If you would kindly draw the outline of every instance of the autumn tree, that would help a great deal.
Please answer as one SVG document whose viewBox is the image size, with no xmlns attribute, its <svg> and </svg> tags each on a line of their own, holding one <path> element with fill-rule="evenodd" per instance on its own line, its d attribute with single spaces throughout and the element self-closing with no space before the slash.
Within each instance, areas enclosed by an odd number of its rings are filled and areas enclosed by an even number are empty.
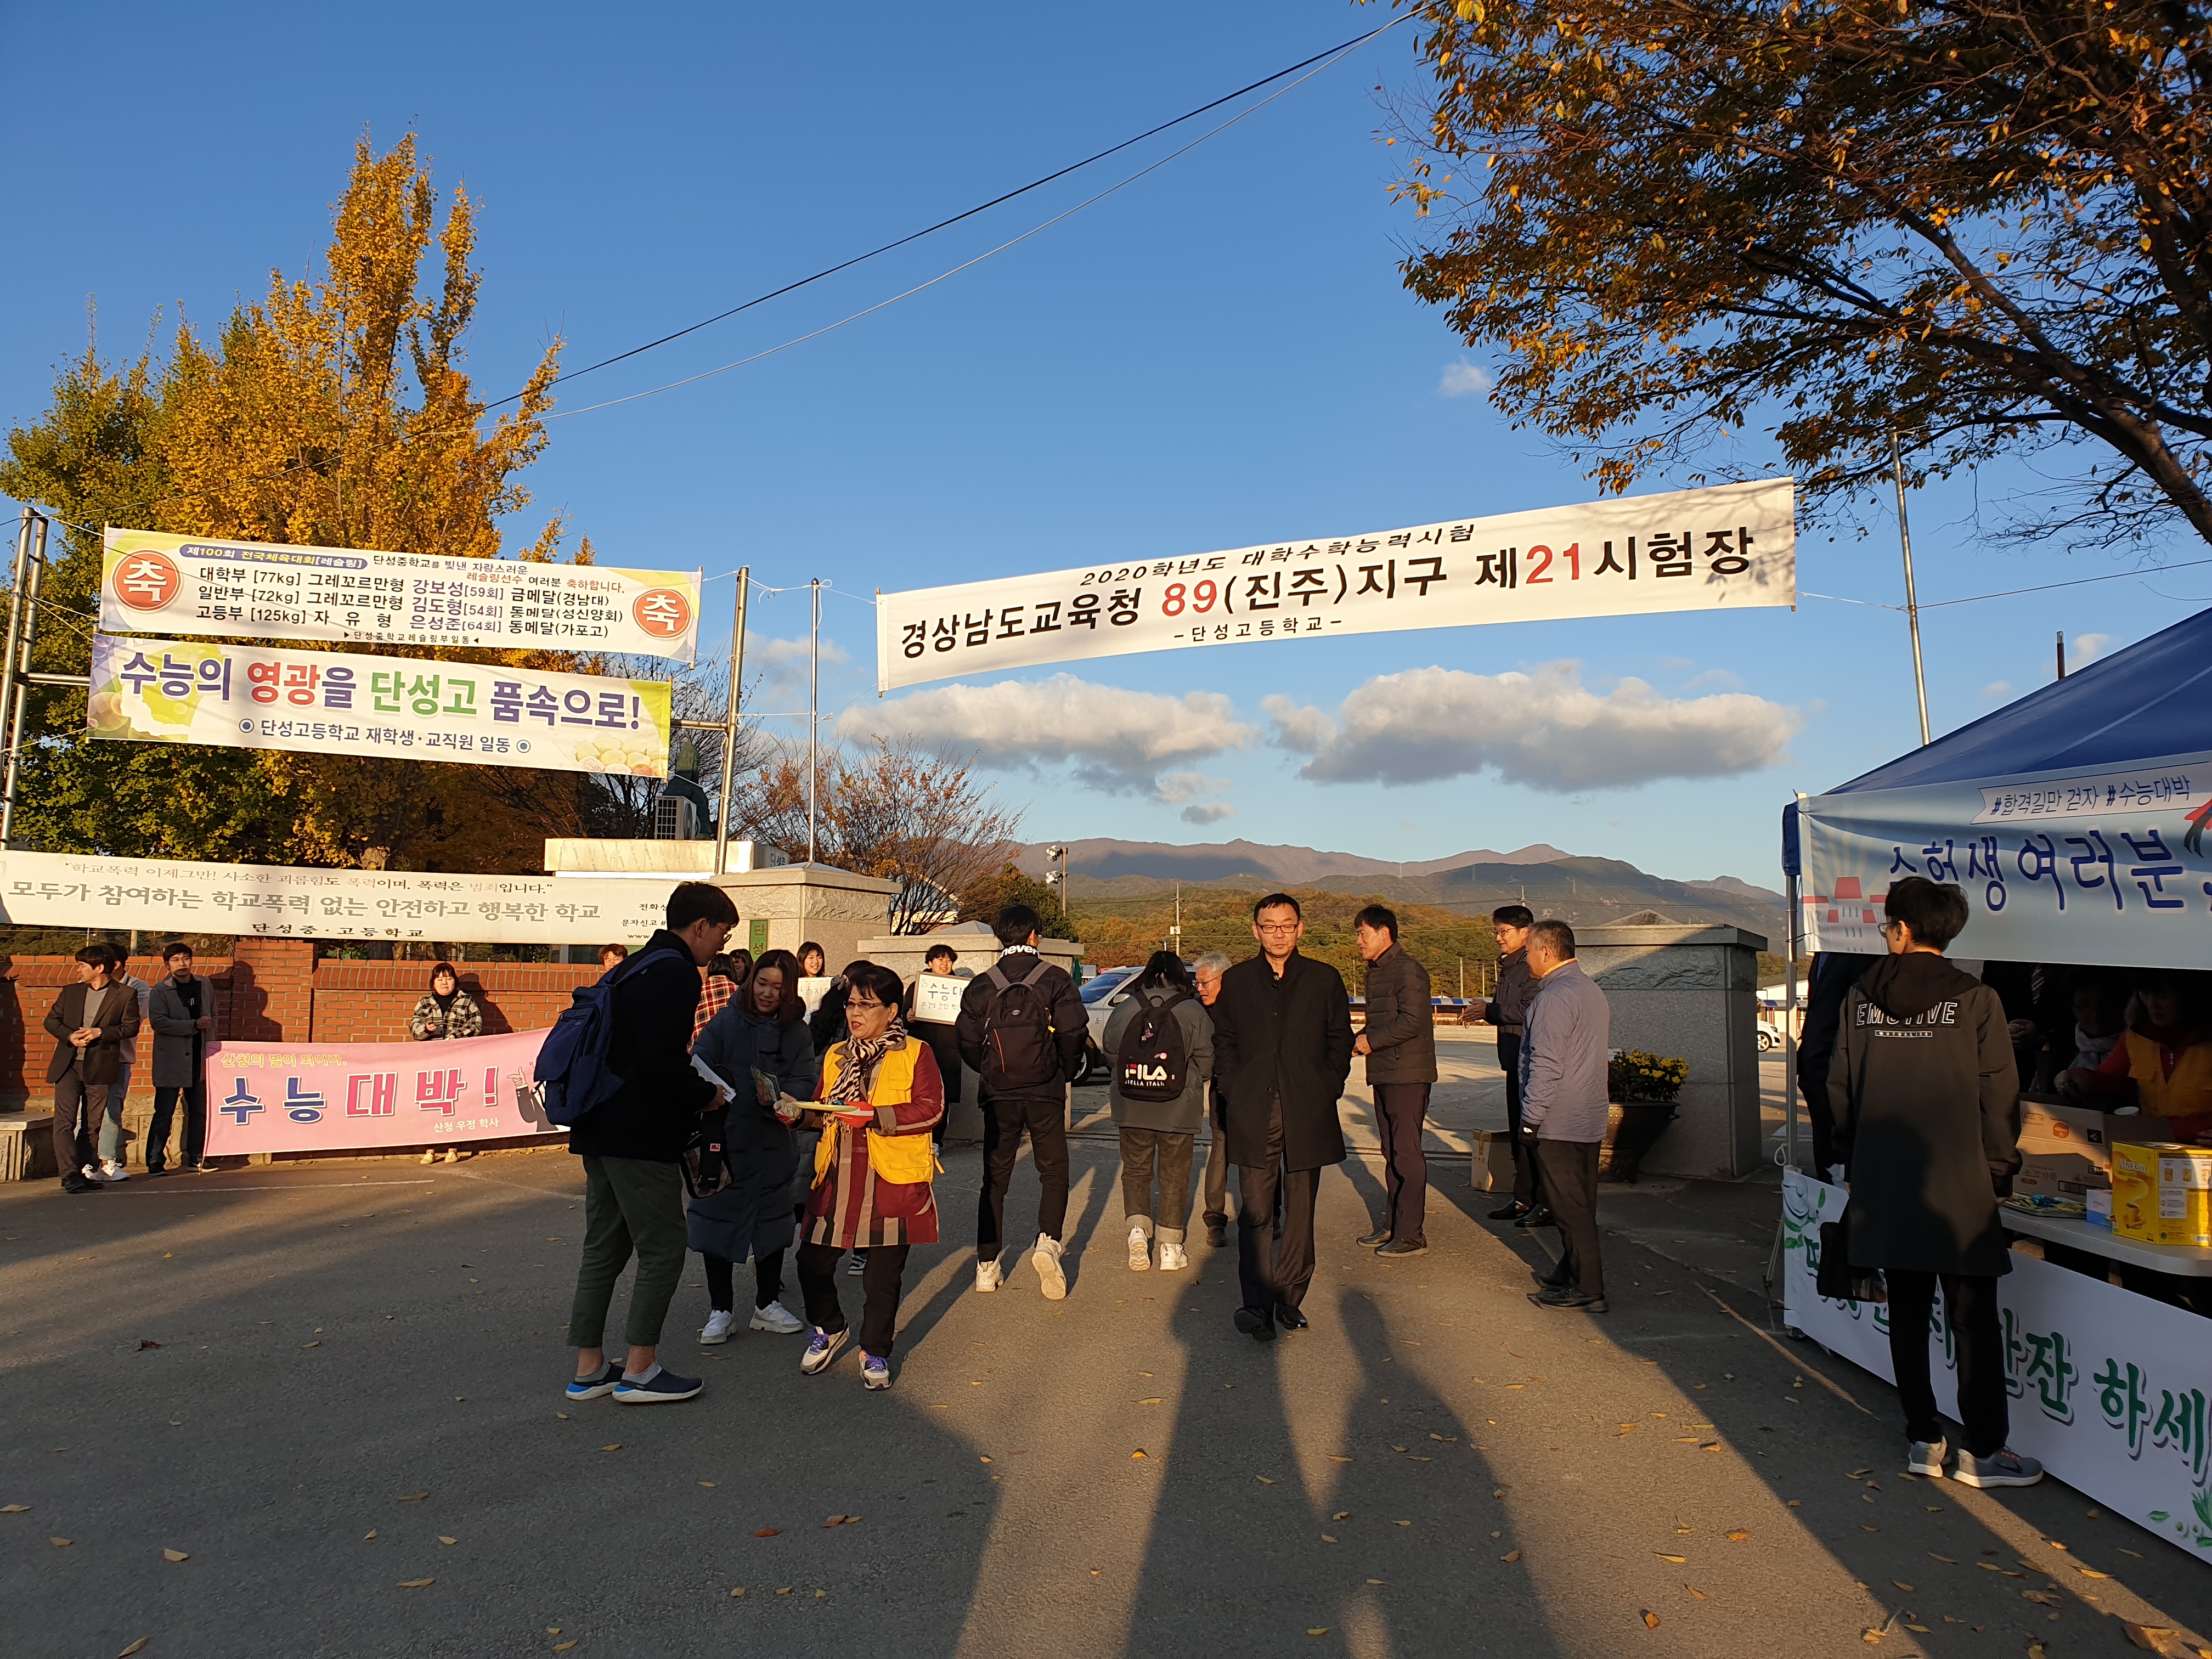
<svg viewBox="0 0 2212 1659">
<path fill-rule="evenodd" d="M 1023 871 L 1010 859 L 996 872 L 981 877 L 959 891 L 957 920 L 994 922 L 1000 908 L 1010 904 L 1026 904 L 1037 912 L 1042 937 L 1071 939 L 1078 938 L 1074 923 L 1054 886 Z"/>
<path fill-rule="evenodd" d="M 442 214 L 411 134 L 384 153 L 360 143 L 319 278 L 272 276 L 264 299 L 237 308 L 211 342 L 180 321 L 163 359 L 149 351 L 120 368 L 101 359 L 95 341 L 61 371 L 46 416 L 10 432 L 0 488 L 54 514 L 63 541 L 42 596 L 38 666 L 51 672 L 86 672 L 101 563 L 100 526 L 115 525 L 219 537 L 486 558 L 501 551 L 499 520 L 530 501 L 518 475 L 542 452 L 558 347 L 549 348 L 513 406 L 494 418 L 462 366 L 462 343 L 477 305 L 474 203 L 459 189 Z M 92 742 L 82 737 L 82 693 L 45 690 L 35 696 L 20 831 L 47 849 L 123 852 L 193 859 L 486 870 L 538 868 L 545 835 L 598 833 L 627 816 L 622 794 L 585 775 L 370 758 Z M 460 659 L 592 672 L 594 663 L 556 653 L 463 652 Z M 548 560 L 561 551 L 567 526 L 556 517 L 522 555 Z"/>
<path fill-rule="evenodd" d="M 824 750 L 817 766 L 813 856 L 821 863 L 901 884 L 891 907 L 890 931 L 901 934 L 923 931 L 959 907 L 959 895 L 1002 863 L 1018 828 L 1019 814 L 991 805 L 990 787 L 975 777 L 971 762 L 936 753 L 903 738 L 879 738 L 855 750 Z M 807 858 L 809 842 L 808 760 L 805 745 L 790 744 L 772 752 L 755 771 L 743 775 L 732 816 L 751 837 L 775 847 L 796 863 Z"/>
<path fill-rule="evenodd" d="M 1492 398 L 1505 414 L 1561 441 L 1608 491 L 1691 463 L 1705 477 L 1741 477 L 1735 434 L 1768 422 L 1817 514 L 1878 477 L 1896 428 L 1917 481 L 2006 454 L 2085 450 L 2067 487 L 2020 511 L 2014 531 L 2114 544 L 2182 521 L 2212 538 L 2206 482 L 2212 361 L 2212 15 L 2190 3 L 1952 0 L 1418 0 L 1419 50 L 1433 75 L 1398 127 L 1413 152 L 1397 187 L 1423 218 L 1425 240 L 1403 264 L 1407 286 L 1504 359 Z"/>
</svg>

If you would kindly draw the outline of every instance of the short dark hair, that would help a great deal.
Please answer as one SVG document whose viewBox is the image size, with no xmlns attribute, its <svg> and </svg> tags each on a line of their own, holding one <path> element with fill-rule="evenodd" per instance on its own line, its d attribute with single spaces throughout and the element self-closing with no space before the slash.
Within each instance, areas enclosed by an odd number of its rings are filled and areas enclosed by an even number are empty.
<svg viewBox="0 0 2212 1659">
<path fill-rule="evenodd" d="M 86 945 L 74 954 L 74 960 L 82 964 L 105 968 L 112 965 L 111 948 L 104 944 Z"/>
<path fill-rule="evenodd" d="M 1526 929 L 1534 926 L 1535 918 L 1532 910 L 1525 905 L 1516 903 L 1498 907 L 1492 912 L 1492 923 Z"/>
<path fill-rule="evenodd" d="M 680 932 L 702 920 L 736 926 L 740 915 L 726 890 L 708 882 L 684 882 L 674 888 L 666 904 L 665 921 L 669 932 Z"/>
<path fill-rule="evenodd" d="M 926 954 L 925 962 L 933 962 L 941 957 L 955 962 L 958 961 L 958 952 L 948 945 L 938 944 L 931 947 Z"/>
<path fill-rule="evenodd" d="M 818 942 L 809 940 L 802 943 L 795 953 L 795 957 L 801 966 L 802 976 L 821 977 L 822 975 L 804 975 L 804 963 L 810 954 L 820 958 L 823 968 L 826 969 L 828 959 L 825 948 Z"/>
<path fill-rule="evenodd" d="M 729 953 L 717 952 L 711 957 L 706 969 L 706 976 L 710 977 L 720 976 L 736 985 L 742 983 L 746 975 L 735 959 Z"/>
<path fill-rule="evenodd" d="M 1543 940 L 1550 951 L 1563 961 L 1575 959 L 1577 953 L 1576 939 L 1571 926 L 1564 921 L 1548 918 L 1530 925 L 1531 941 Z"/>
<path fill-rule="evenodd" d="M 1188 992 L 1194 990 L 1188 973 L 1179 954 L 1174 951 L 1164 950 L 1154 952 L 1149 957 L 1138 981 L 1139 986 L 1152 985 Z"/>
<path fill-rule="evenodd" d="M 1395 945 L 1399 938 L 1398 920 L 1394 911 L 1380 904 L 1370 904 L 1363 908 L 1354 917 L 1355 927 L 1364 925 L 1371 929 L 1387 931 Z"/>
<path fill-rule="evenodd" d="M 161 952 L 161 959 L 166 962 L 172 960 L 179 956 L 192 957 L 195 954 L 193 949 L 186 941 L 174 940 L 164 945 Z"/>
<path fill-rule="evenodd" d="M 629 954 L 629 946 L 620 943 L 609 943 L 599 947 L 598 955 L 603 961 L 611 956 L 617 963 L 625 960 Z"/>
<path fill-rule="evenodd" d="M 1890 921 L 1905 923 L 1910 929 L 1913 942 L 1942 952 L 1965 928 L 1971 916 L 1968 902 L 1958 884 L 1936 883 L 1923 877 L 1911 875 L 1891 885 L 1885 900 L 1885 915 Z"/>
<path fill-rule="evenodd" d="M 1032 935 L 1041 933 L 1042 922 L 1037 912 L 1030 906 L 1017 902 L 1005 905 L 998 911 L 994 925 L 994 932 L 1002 946 L 1027 945 Z"/>
<path fill-rule="evenodd" d="M 864 991 L 872 993 L 879 1002 L 896 1012 L 902 1005 L 905 987 L 896 971 L 881 964 L 863 961 L 850 964 L 845 973 L 848 995 Z"/>
<path fill-rule="evenodd" d="M 428 981 L 434 990 L 436 979 L 442 975 L 454 978 L 458 991 L 459 976 L 454 965 L 451 961 L 439 960 L 433 964 Z"/>
<path fill-rule="evenodd" d="M 1252 918 L 1255 924 L 1261 912 L 1266 908 L 1286 907 L 1292 910 L 1294 916 L 1303 919 L 1302 909 L 1295 897 L 1286 893 L 1274 892 L 1261 897 L 1253 907 Z"/>
<path fill-rule="evenodd" d="M 753 965 L 753 975 L 745 989 L 750 995 L 761 975 L 772 970 L 780 976 L 780 1000 L 773 1017 L 779 1026 L 788 1026 L 805 1016 L 805 1009 L 798 990 L 799 964 L 793 952 L 778 949 L 765 951 Z M 748 1012 L 756 1006 L 748 1004 Z"/>
</svg>

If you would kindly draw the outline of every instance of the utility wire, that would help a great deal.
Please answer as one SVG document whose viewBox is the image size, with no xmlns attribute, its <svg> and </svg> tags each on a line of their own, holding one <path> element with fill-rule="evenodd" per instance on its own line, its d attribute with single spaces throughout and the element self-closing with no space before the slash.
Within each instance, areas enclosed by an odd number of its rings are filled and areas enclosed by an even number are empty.
<svg viewBox="0 0 2212 1659">
<path fill-rule="evenodd" d="M 1377 30 L 1322 57 L 1328 61 L 1164 156 L 1026 231 L 914 287 L 825 325 L 734 362 L 637 393 L 545 416 L 546 420 L 565 418 L 635 401 L 681 387 L 757 362 L 842 328 L 936 285 L 1035 236 L 1165 166 L 1301 85 L 1382 32 Z M 1394 27 L 1417 14 L 1408 13 L 1384 28 Z"/>
<path fill-rule="evenodd" d="M 1101 151 L 963 212 L 750 300 L 708 319 L 590 365 L 561 374 L 547 384 L 547 389 L 654 349 L 956 224 L 1034 191 L 1310 66 L 1354 49 L 1408 19 L 1410 13 L 1363 35 L 1304 59 Z M 484 406 L 487 413 L 526 395 L 520 392 Z"/>
<path fill-rule="evenodd" d="M 2212 558 L 2018 588 L 1948 600 L 1921 603 L 1918 608 L 1923 611 L 2087 584 L 2143 576 L 2212 564 Z M 1905 607 L 1851 598 L 1804 592 L 1801 597 L 1900 611 Z"/>
</svg>

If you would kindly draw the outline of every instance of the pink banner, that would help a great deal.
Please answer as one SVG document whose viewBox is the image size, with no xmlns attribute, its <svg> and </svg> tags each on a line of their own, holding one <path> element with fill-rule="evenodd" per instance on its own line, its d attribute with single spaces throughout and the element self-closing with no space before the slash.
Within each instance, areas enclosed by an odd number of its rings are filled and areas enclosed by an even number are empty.
<svg viewBox="0 0 2212 1659">
<path fill-rule="evenodd" d="M 210 1045 L 206 1056 L 208 1127 L 205 1149 L 210 1156 L 421 1146 L 566 1132 L 546 1121 L 532 1081 L 536 1057 L 547 1032 L 534 1030 L 450 1041 L 367 1044 L 301 1044 L 225 1042 Z"/>
</svg>

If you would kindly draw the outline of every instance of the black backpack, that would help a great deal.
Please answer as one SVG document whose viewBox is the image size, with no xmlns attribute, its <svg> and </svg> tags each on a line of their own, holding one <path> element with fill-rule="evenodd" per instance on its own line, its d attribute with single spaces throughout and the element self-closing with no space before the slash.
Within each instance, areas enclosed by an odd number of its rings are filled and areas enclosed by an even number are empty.
<svg viewBox="0 0 2212 1659">
<path fill-rule="evenodd" d="M 1041 958 L 1021 981 L 1011 980 L 1002 964 L 995 965 L 982 976 L 994 988 L 986 1008 L 985 1062 L 981 1073 L 983 1082 L 997 1091 L 1038 1088 L 1060 1081 L 1060 1071 L 1048 999 L 1038 985 L 1049 967 Z"/>
<path fill-rule="evenodd" d="M 1118 1092 L 1127 1100 L 1166 1103 L 1181 1098 L 1188 1083 L 1188 1057 L 1182 1025 L 1174 1012 L 1177 1004 L 1188 999 L 1189 993 L 1178 990 L 1164 1000 L 1141 1009 L 1125 1030 L 1117 1050 L 1115 1076 Z"/>
</svg>

